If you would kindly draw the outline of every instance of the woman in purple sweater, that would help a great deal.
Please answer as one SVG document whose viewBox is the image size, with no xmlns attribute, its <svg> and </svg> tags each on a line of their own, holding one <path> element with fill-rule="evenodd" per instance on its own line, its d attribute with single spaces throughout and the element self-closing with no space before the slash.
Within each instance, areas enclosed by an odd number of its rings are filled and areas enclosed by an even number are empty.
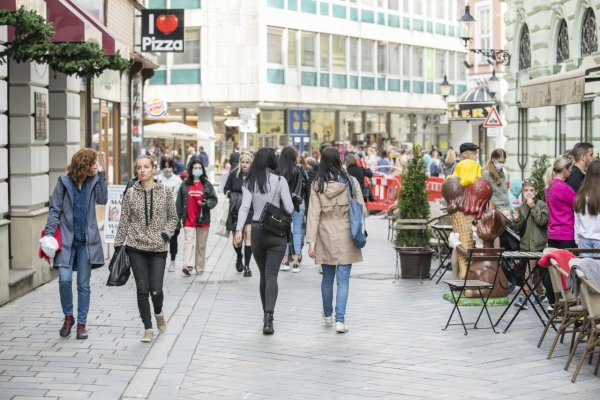
<svg viewBox="0 0 600 400">
<path fill-rule="evenodd" d="M 548 247 L 561 249 L 577 247 L 574 238 L 574 212 L 573 210 L 576 194 L 570 186 L 564 182 L 570 175 L 570 171 L 573 164 L 573 158 L 568 154 L 563 154 L 555 159 L 552 166 L 548 171 L 546 177 L 546 182 L 545 197 L 549 212 L 548 233 Z M 550 278 L 548 268 L 541 268 L 541 278 L 545 288 L 547 297 L 551 308 L 555 301 L 555 297 Z"/>
</svg>

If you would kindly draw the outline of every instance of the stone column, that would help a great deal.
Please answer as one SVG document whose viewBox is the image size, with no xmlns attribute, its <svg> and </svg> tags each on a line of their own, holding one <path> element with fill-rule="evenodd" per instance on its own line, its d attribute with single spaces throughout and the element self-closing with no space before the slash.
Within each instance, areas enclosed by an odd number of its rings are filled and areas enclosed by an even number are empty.
<svg viewBox="0 0 600 400">
<path fill-rule="evenodd" d="M 80 113 L 80 92 L 81 84 L 79 79 L 75 76 L 70 76 L 50 70 L 49 83 L 49 116 L 49 144 L 50 194 L 54 190 L 58 177 L 65 173 L 72 156 L 81 148 Z"/>
<path fill-rule="evenodd" d="M 35 94 L 40 93 L 46 96 L 46 111 L 51 106 L 48 100 L 48 85 L 49 69 L 47 65 L 41 65 L 34 62 L 18 63 L 11 60 L 9 64 L 9 112 L 10 134 L 10 169 L 11 173 L 10 210 L 11 221 L 10 230 L 11 238 L 12 270 L 34 269 L 30 284 L 35 288 L 52 277 L 47 265 L 37 255 L 39 237 L 46 221 L 48 209 L 46 205 L 49 199 L 49 181 L 48 177 L 49 165 L 48 138 L 35 138 Z M 46 116 L 46 128 L 48 121 Z"/>
<path fill-rule="evenodd" d="M 9 222 L 6 218 L 9 211 L 8 190 L 8 151 L 6 147 L 8 143 L 8 118 L 7 114 L 8 104 L 7 64 L 0 64 L 0 305 L 6 303 L 9 299 L 9 251 L 8 247 L 9 237 Z M 6 26 L 0 29 L 0 48 L 2 48 L 1 44 L 6 42 Z"/>
</svg>

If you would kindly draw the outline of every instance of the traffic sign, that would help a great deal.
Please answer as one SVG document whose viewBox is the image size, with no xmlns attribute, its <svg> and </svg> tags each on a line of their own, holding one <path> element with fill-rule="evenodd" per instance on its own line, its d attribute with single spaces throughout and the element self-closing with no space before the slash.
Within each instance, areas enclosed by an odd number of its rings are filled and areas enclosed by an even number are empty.
<svg viewBox="0 0 600 400">
<path fill-rule="evenodd" d="M 501 127 L 503 126 L 498 112 L 495 106 L 492 106 L 484 123 L 484 127 L 489 128 L 497 127 Z"/>
</svg>

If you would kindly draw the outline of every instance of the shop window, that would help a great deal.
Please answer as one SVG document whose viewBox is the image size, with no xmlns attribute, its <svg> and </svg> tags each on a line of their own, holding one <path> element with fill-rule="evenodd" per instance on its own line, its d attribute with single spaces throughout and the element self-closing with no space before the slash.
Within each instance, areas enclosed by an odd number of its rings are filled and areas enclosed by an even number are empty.
<svg viewBox="0 0 600 400">
<path fill-rule="evenodd" d="M 169 8 L 176 9 L 197 9 L 201 7 L 201 1 L 199 0 L 171 0 L 171 7 Z"/>
<path fill-rule="evenodd" d="M 565 20 L 563 19 L 560 24 L 559 31 L 558 29 L 557 43 L 556 62 L 559 64 L 568 59 L 569 57 L 569 42 L 567 25 Z"/>
<path fill-rule="evenodd" d="M 274 110 L 262 110 L 259 116 L 259 130 L 261 134 L 283 133 L 285 131 L 284 128 L 285 123 L 284 116 L 284 111 Z"/>
<path fill-rule="evenodd" d="M 173 65 L 188 64 L 200 64 L 200 29 L 188 29 L 185 33 L 185 51 L 182 53 L 173 53 Z"/>
<path fill-rule="evenodd" d="M 267 34 L 267 62 L 273 64 L 283 64 L 282 45 L 282 36 L 283 32 L 281 28 L 268 27 Z"/>
<path fill-rule="evenodd" d="M 595 15 L 592 9 L 588 8 L 585 13 L 582 26 L 581 55 L 584 56 L 594 53 L 598 50 L 596 27 Z"/>
<path fill-rule="evenodd" d="M 171 71 L 171 84 L 200 84 L 200 69 L 178 69 Z"/>
<path fill-rule="evenodd" d="M 531 53 L 530 44 L 529 31 L 527 25 L 524 25 L 522 30 L 521 37 L 519 43 L 519 70 L 523 70 L 527 69 L 531 67 Z"/>
</svg>

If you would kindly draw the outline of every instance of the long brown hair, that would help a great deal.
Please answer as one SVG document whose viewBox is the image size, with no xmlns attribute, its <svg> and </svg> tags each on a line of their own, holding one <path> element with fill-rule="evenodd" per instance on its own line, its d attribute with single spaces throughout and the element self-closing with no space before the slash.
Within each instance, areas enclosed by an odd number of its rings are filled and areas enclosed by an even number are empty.
<svg viewBox="0 0 600 400">
<path fill-rule="evenodd" d="M 82 184 L 88 176 L 92 175 L 94 170 L 93 169 L 94 165 L 97 161 L 97 152 L 90 148 L 83 148 L 76 152 L 73 156 L 70 163 L 67 168 L 67 175 L 78 185 Z"/>
<path fill-rule="evenodd" d="M 600 212 L 600 190 L 597 189 L 600 187 L 600 160 L 592 160 L 587 167 L 585 177 L 581 186 L 577 193 L 577 194 L 574 206 L 574 210 L 576 213 L 583 214 L 589 213 L 591 215 L 598 215 Z M 587 206 L 587 212 L 586 209 L 586 204 Z"/>
<path fill-rule="evenodd" d="M 496 169 L 494 163 L 494 159 L 498 160 L 503 158 L 506 161 L 507 156 L 505 150 L 499 148 L 492 151 L 490 158 L 486 165 L 486 167 L 491 177 L 497 185 L 502 185 L 502 178 L 499 173 Z"/>
</svg>

